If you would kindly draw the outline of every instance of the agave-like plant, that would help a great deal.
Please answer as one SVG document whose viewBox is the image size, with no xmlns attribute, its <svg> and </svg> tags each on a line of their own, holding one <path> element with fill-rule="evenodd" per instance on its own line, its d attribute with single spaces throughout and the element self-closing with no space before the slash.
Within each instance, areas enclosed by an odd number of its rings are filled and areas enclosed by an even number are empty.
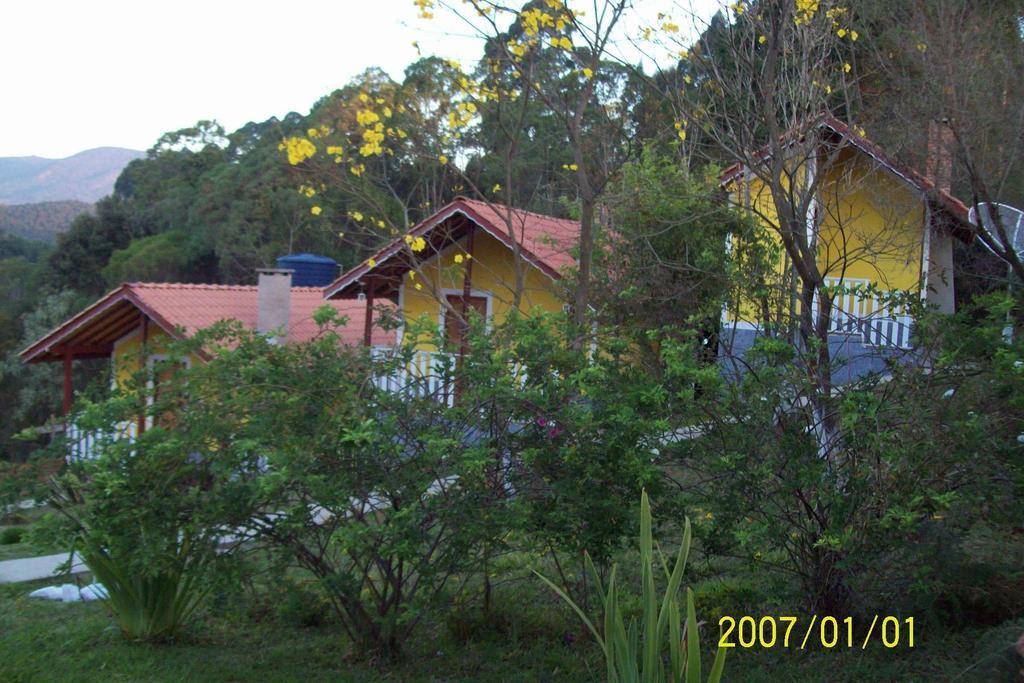
<svg viewBox="0 0 1024 683">
<path fill-rule="evenodd" d="M 665 594 L 659 599 L 655 591 L 655 568 L 651 510 L 647 493 L 643 490 L 641 500 L 640 529 L 640 553 L 643 609 L 639 625 L 636 618 L 631 618 L 627 629 L 620 601 L 620 589 L 616 582 L 617 566 L 613 565 L 605 589 L 588 553 L 585 557 L 586 567 L 600 596 L 603 610 L 603 635 L 582 609 L 559 587 L 538 572 L 534 572 L 575 611 L 600 645 L 605 657 L 608 683 L 659 683 L 663 681 L 700 683 L 702 677 L 699 635 L 692 591 L 686 588 L 686 619 L 683 627 L 678 595 L 691 541 L 691 526 L 687 517 L 682 540 L 672 571 L 659 549 L 658 558 L 667 580 Z M 724 668 L 726 649 L 718 648 L 707 681 L 711 683 L 720 683 Z"/>
<path fill-rule="evenodd" d="M 94 539 L 82 536 L 79 543 L 82 559 L 95 579 L 105 587 L 107 595 L 106 603 L 127 638 L 143 640 L 159 640 L 172 637 L 197 608 L 206 592 L 201 586 L 195 560 L 190 553 L 191 543 L 187 537 L 181 539 L 170 566 L 150 574 L 141 574 L 128 568 L 127 564 L 118 561 Z"/>
<path fill-rule="evenodd" d="M 127 557 L 123 551 L 113 552 L 104 545 L 83 514 L 85 501 L 74 481 L 53 481 L 50 503 L 66 520 L 73 534 L 72 550 L 78 553 L 96 581 L 105 586 L 107 597 L 102 602 L 108 607 L 125 635 L 134 640 L 159 640 L 172 637 L 196 610 L 210 588 L 202 579 L 209 557 L 188 533 L 167 529 L 156 532 L 142 528 L 138 529 L 139 545 L 145 545 L 145 539 L 159 538 L 170 539 L 159 551 L 159 565 L 154 568 L 139 562 L 137 557 Z"/>
</svg>

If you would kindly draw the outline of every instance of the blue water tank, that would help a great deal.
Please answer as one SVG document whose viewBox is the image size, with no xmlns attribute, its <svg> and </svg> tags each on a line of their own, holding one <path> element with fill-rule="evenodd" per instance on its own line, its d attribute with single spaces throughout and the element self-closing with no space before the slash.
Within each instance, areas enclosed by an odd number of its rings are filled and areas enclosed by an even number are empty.
<svg viewBox="0 0 1024 683">
<path fill-rule="evenodd" d="M 289 269 L 293 270 L 292 286 L 322 287 L 329 284 L 337 277 L 338 269 L 338 263 L 331 258 L 307 253 L 303 253 L 277 257 L 276 262 L 278 268 Z"/>
</svg>

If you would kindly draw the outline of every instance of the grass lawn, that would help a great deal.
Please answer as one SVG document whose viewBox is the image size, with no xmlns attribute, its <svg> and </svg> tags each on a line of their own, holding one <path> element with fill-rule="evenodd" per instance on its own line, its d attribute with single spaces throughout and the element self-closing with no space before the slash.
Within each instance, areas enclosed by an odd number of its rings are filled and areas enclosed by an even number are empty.
<svg viewBox="0 0 1024 683">
<path fill-rule="evenodd" d="M 401 663 L 380 667 L 352 657 L 337 624 L 304 627 L 284 621 L 277 615 L 249 609 L 229 614 L 206 613 L 188 627 L 177 641 L 163 644 L 127 643 L 102 605 L 53 603 L 24 597 L 43 583 L 0 587 L 0 681 L 494 681 L 599 681 L 604 671 L 599 651 L 555 600 L 530 586 L 517 588 L 519 599 L 487 621 L 475 610 L 446 615 L 422 626 Z M 1024 629 L 1023 620 L 985 631 L 964 631 L 958 634 L 920 632 L 916 649 L 820 650 L 733 651 L 728 657 L 725 680 L 750 681 L 1018 681 L 1020 661 L 1013 657 L 1011 645 Z"/>
<path fill-rule="evenodd" d="M 27 542 L 5 545 L 0 545 L 0 561 L 18 559 L 50 554 L 58 551 L 51 551 L 41 550 L 37 547 Z"/>
</svg>

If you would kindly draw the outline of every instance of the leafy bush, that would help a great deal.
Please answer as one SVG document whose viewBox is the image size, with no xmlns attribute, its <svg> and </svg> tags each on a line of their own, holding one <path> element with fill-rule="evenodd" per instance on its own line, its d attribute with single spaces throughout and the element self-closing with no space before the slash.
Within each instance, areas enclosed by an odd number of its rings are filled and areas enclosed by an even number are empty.
<svg viewBox="0 0 1024 683">
<path fill-rule="evenodd" d="M 621 590 L 616 583 L 617 566 L 612 566 L 606 589 L 602 585 L 601 578 L 588 556 L 588 570 L 601 598 L 603 613 L 603 627 L 600 632 L 581 607 L 556 585 L 541 574 L 536 574 L 573 609 L 597 640 L 605 656 L 608 683 L 640 681 L 685 681 L 695 683 L 701 681 L 701 656 L 697 621 L 692 590 L 687 589 L 685 627 L 677 597 L 690 548 L 691 530 L 688 518 L 675 563 L 671 570 L 659 548 L 658 557 L 666 583 L 664 596 L 659 600 L 655 587 L 655 576 L 658 572 L 655 561 L 650 504 L 645 490 L 641 498 L 640 529 L 640 562 L 642 589 L 641 600 L 642 611 L 640 631 L 635 617 L 630 619 L 628 630 L 625 624 Z M 709 682 L 717 683 L 721 680 L 727 650 L 719 647 L 708 677 Z"/>
<path fill-rule="evenodd" d="M 269 597 L 273 602 L 274 613 L 281 622 L 287 625 L 301 627 L 316 627 L 324 625 L 329 620 L 330 601 L 316 583 L 308 580 L 302 581 L 281 577 L 279 584 L 269 590 Z"/>
<path fill-rule="evenodd" d="M 0 545 L 11 545 L 21 543 L 27 534 L 27 530 L 25 527 L 13 526 L 4 529 L 0 534 Z"/>
</svg>

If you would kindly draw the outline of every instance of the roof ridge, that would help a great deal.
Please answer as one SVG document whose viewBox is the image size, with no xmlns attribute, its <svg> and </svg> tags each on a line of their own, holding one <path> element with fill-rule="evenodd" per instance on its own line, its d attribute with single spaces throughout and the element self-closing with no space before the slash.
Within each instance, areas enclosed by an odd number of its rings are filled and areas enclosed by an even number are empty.
<svg viewBox="0 0 1024 683">
<path fill-rule="evenodd" d="M 241 285 L 210 283 L 186 283 L 164 282 L 140 282 L 124 282 L 127 287 L 134 288 L 180 290 L 208 290 L 231 291 L 258 291 L 258 285 Z M 293 286 L 291 290 L 302 292 L 324 292 L 324 287 L 304 286 Z"/>
<path fill-rule="evenodd" d="M 580 221 L 570 218 L 561 218 L 551 215 L 514 207 L 510 207 L 507 205 L 500 203 L 474 199 L 459 195 L 455 200 L 462 200 L 473 204 L 482 205 L 494 209 L 496 208 L 507 209 L 511 208 L 514 213 L 535 216 L 548 220 L 562 221 L 576 224 Z"/>
</svg>

